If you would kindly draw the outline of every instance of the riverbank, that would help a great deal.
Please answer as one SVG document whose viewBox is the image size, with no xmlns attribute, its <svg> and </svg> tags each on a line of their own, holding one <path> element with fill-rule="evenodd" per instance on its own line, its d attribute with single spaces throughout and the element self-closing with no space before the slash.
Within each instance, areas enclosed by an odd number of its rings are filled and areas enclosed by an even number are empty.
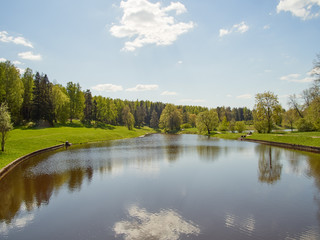
<svg viewBox="0 0 320 240">
<path fill-rule="evenodd" d="M 123 126 L 109 126 L 106 128 L 97 128 L 75 127 L 59 127 L 36 129 L 15 129 L 9 133 L 9 136 L 6 143 L 4 152 L 0 152 L 0 170 L 15 160 L 21 157 L 36 151 L 42 149 L 65 143 L 67 141 L 73 144 L 82 144 L 91 142 L 95 142 L 112 140 L 138 137 L 150 133 L 154 133 L 153 129 L 146 127 L 139 129 L 129 130 Z"/>
</svg>

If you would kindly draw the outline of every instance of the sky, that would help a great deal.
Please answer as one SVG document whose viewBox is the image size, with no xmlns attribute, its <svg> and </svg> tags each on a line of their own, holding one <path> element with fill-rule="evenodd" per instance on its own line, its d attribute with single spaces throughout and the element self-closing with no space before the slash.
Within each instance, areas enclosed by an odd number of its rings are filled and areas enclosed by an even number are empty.
<svg viewBox="0 0 320 240">
<path fill-rule="evenodd" d="M 37 72 L 47 74 L 50 81 L 66 86 L 67 82 L 80 83 L 83 90 L 90 89 L 93 95 L 132 100 L 148 100 L 181 105 L 198 105 L 213 108 L 218 106 L 245 107 L 253 108 L 256 94 L 271 91 L 277 95 L 283 107 L 287 109 L 288 95 L 298 94 L 312 85 L 313 78 L 311 72 L 316 55 L 320 53 L 320 0 L 186 0 L 173 1 L 161 0 L 54 0 L 50 1 L 36 0 L 11 0 L 1 2 L 0 17 L 0 61 L 10 60 L 21 72 L 28 67 Z"/>
</svg>

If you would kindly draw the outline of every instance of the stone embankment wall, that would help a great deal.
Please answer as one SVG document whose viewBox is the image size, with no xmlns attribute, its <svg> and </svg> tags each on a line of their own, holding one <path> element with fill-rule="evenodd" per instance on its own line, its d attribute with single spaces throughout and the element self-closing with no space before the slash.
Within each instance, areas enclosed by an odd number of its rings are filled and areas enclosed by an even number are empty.
<svg viewBox="0 0 320 240">
<path fill-rule="evenodd" d="M 276 142 L 260 140 L 251 139 L 247 138 L 243 138 L 240 140 L 244 141 L 260 143 L 261 144 L 265 144 L 275 146 L 292 149 L 311 152 L 317 153 L 320 153 L 320 147 L 307 146 L 295 144 L 286 143 Z"/>
<path fill-rule="evenodd" d="M 36 151 L 21 157 L 12 162 L 0 170 L 0 180 L 11 170 L 16 166 L 22 162 L 30 158 L 42 153 L 55 150 L 61 148 L 62 148 L 66 145 L 65 144 L 62 144 L 54 146 L 39 150 Z"/>
</svg>

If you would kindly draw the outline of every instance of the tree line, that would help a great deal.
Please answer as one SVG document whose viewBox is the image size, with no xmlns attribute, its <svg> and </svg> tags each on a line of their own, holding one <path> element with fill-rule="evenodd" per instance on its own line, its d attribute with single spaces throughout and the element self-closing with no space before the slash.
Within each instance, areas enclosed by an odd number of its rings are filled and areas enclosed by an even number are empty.
<svg viewBox="0 0 320 240">
<path fill-rule="evenodd" d="M 85 124 L 99 124 L 126 125 L 131 130 L 133 126 L 137 127 L 148 126 L 154 128 L 165 125 L 161 121 L 161 116 L 165 107 L 173 105 L 160 102 L 144 101 L 133 101 L 116 99 L 100 96 L 93 96 L 90 90 L 82 90 L 79 83 L 68 82 L 66 86 L 50 82 L 49 77 L 45 74 L 35 73 L 28 67 L 21 76 L 19 71 L 10 61 L 0 62 L 0 103 L 6 103 L 12 122 L 16 125 L 26 124 L 32 122 L 39 125 L 52 126 L 56 123 L 62 123 L 71 122 L 75 119 L 79 119 Z M 183 123 L 185 127 L 196 127 L 196 118 L 199 113 L 210 110 L 208 108 L 199 106 L 174 106 L 179 111 L 176 114 L 175 122 L 178 118 L 179 126 Z M 226 119 L 228 121 L 249 121 L 253 119 L 252 111 L 246 107 L 242 108 L 218 107 L 216 110 L 219 121 Z"/>
</svg>

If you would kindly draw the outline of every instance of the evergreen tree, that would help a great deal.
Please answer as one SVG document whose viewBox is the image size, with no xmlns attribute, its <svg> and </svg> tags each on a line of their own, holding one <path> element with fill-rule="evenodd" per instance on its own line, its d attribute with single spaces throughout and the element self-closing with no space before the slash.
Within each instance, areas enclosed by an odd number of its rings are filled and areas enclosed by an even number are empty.
<svg viewBox="0 0 320 240">
<path fill-rule="evenodd" d="M 157 113 L 154 109 L 151 116 L 150 125 L 150 127 L 153 128 L 158 128 L 159 122 L 159 118 Z"/>
</svg>

